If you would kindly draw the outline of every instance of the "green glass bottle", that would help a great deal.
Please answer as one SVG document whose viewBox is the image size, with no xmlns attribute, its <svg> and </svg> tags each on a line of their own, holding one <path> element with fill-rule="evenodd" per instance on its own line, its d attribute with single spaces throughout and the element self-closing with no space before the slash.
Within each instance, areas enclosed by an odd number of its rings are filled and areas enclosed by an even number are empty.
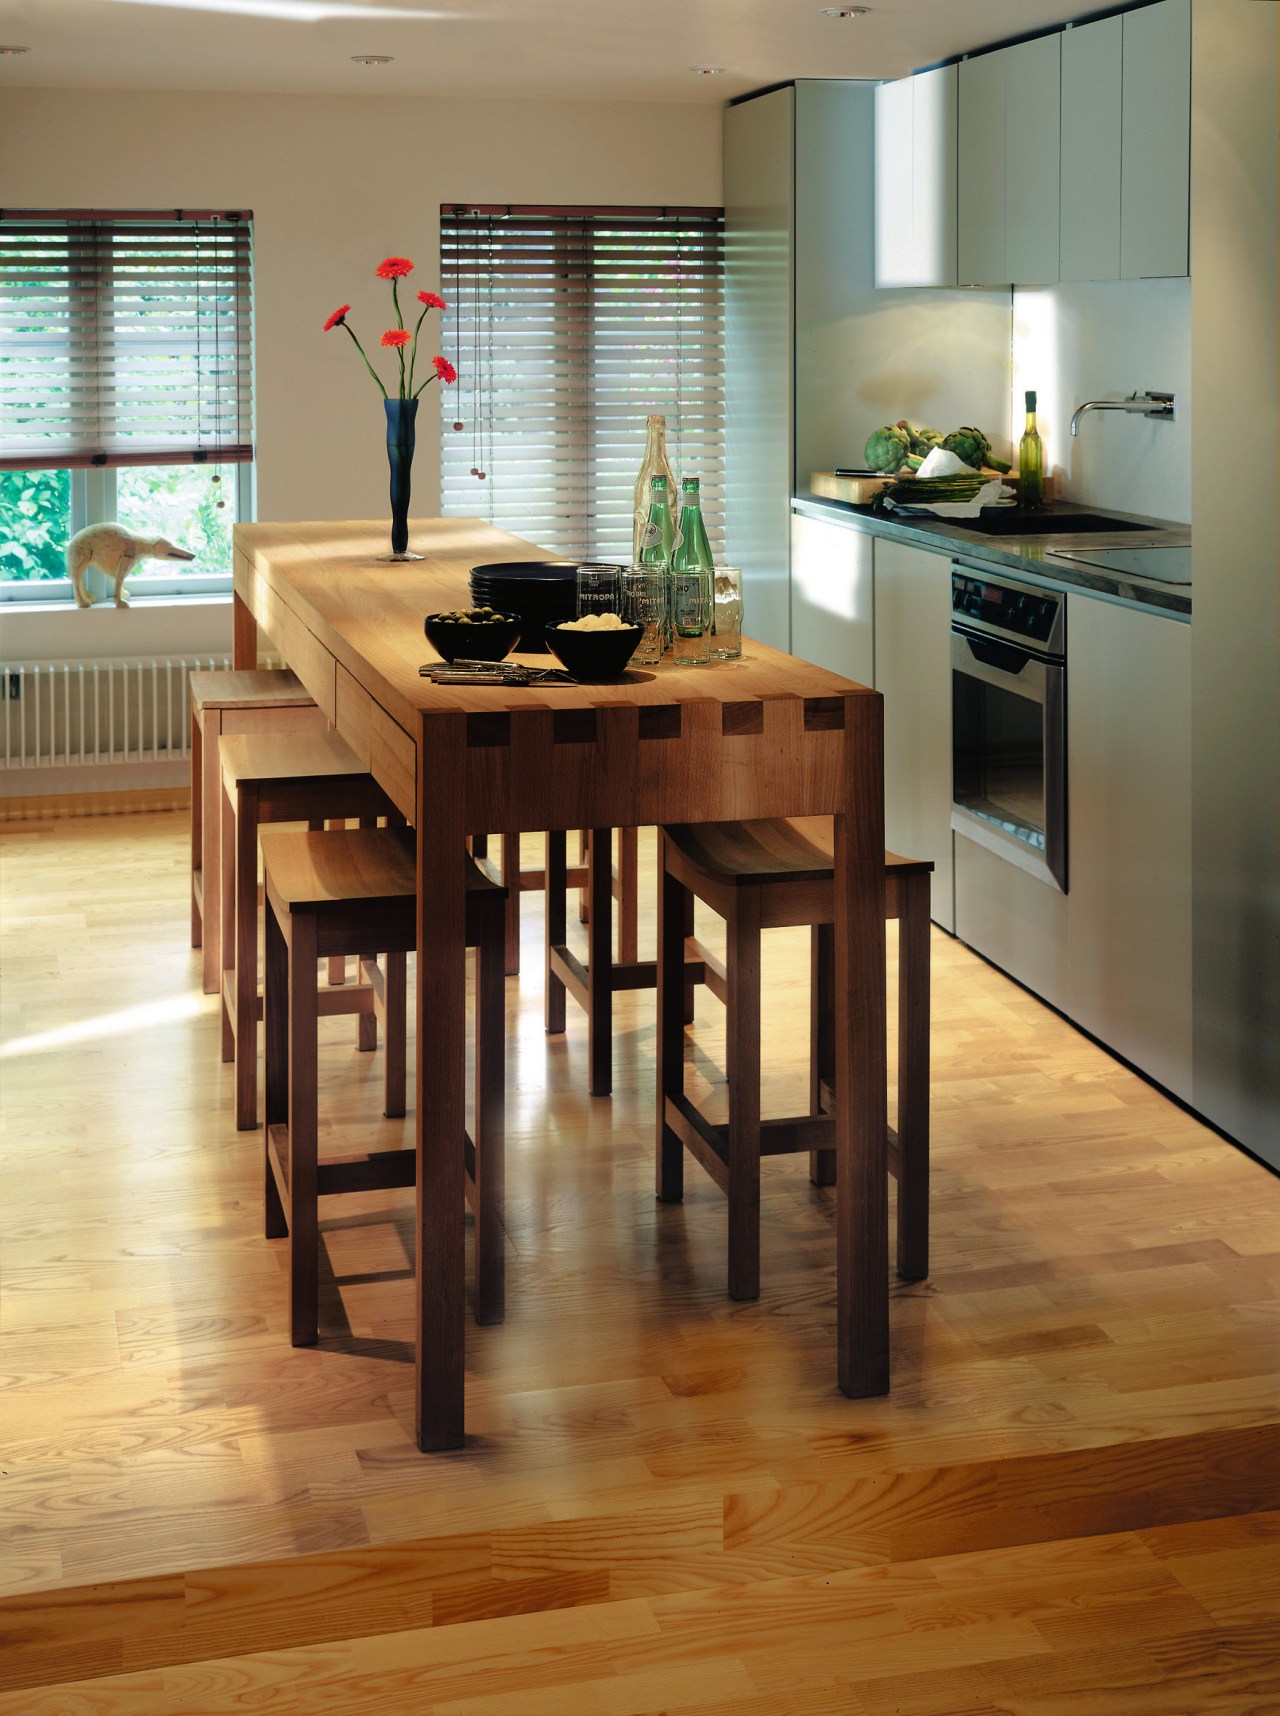
<svg viewBox="0 0 1280 1716">
<path fill-rule="evenodd" d="M 651 481 L 651 494 L 648 514 L 642 535 L 640 558 L 640 564 L 670 569 L 675 548 L 675 524 L 671 509 L 667 478 L 663 476 L 654 476 Z"/>
<path fill-rule="evenodd" d="M 676 571 L 688 571 L 696 569 L 711 570 L 712 558 L 701 509 L 699 479 L 688 477 L 681 481 L 682 493 L 678 535 L 671 567 Z"/>
<path fill-rule="evenodd" d="M 1021 510 L 1032 511 L 1042 509 L 1044 502 L 1044 470 L 1045 462 L 1044 445 L 1036 425 L 1037 395 L 1034 390 L 1025 393 L 1026 427 L 1019 443 L 1019 506 Z"/>
</svg>

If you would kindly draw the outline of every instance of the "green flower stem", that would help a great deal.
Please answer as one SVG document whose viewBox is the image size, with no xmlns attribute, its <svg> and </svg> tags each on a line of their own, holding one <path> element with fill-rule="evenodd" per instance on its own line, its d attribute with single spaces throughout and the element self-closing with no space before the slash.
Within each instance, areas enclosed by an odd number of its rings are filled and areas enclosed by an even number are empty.
<svg viewBox="0 0 1280 1716">
<path fill-rule="evenodd" d="M 414 371 L 416 364 L 416 352 L 419 330 L 429 307 L 424 305 L 415 326 L 411 354 L 409 374 L 409 388 L 412 395 Z"/>
<path fill-rule="evenodd" d="M 392 281 L 393 297 L 393 302 L 397 319 L 397 326 L 402 329 L 404 328 L 404 323 L 398 296 L 398 278 L 393 277 Z"/>
<path fill-rule="evenodd" d="M 426 379 L 412 396 L 416 399 L 428 384 L 439 379 L 438 374 L 434 373 Z"/>
<path fill-rule="evenodd" d="M 342 325 L 352 339 L 366 367 L 373 378 L 384 398 L 388 397 L 385 387 L 370 362 L 353 330 L 344 319 Z"/>
<path fill-rule="evenodd" d="M 404 350 L 403 346 L 397 348 L 400 381 L 399 390 L 399 397 L 402 402 L 406 399 Z"/>
</svg>

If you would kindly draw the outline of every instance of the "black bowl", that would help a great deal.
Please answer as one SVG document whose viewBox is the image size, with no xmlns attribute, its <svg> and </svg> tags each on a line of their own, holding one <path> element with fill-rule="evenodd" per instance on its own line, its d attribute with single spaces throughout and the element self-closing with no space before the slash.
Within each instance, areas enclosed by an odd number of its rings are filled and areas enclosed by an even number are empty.
<svg viewBox="0 0 1280 1716">
<path fill-rule="evenodd" d="M 618 679 L 623 674 L 643 635 L 643 627 L 635 623 L 619 629 L 588 631 L 565 630 L 562 624 L 551 624 L 546 627 L 546 643 L 567 671 L 576 679 L 586 683 Z"/>
<path fill-rule="evenodd" d="M 424 631 L 429 642 L 446 663 L 451 663 L 458 659 L 500 662 L 510 653 L 519 636 L 522 622 L 519 618 L 504 614 L 497 620 L 473 621 L 466 619 L 452 619 L 440 613 L 424 617 Z"/>
</svg>

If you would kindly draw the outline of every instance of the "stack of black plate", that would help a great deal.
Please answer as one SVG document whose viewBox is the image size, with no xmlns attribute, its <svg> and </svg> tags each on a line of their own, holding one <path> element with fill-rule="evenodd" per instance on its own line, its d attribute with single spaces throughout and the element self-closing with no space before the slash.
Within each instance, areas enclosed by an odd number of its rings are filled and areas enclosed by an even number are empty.
<svg viewBox="0 0 1280 1716">
<path fill-rule="evenodd" d="M 487 564 L 473 568 L 469 576 L 473 605 L 486 605 L 507 615 L 517 615 L 524 621 L 519 643 L 515 647 L 525 652 L 546 652 L 545 627 L 576 618 L 576 562 L 558 561 L 519 561 Z"/>
</svg>

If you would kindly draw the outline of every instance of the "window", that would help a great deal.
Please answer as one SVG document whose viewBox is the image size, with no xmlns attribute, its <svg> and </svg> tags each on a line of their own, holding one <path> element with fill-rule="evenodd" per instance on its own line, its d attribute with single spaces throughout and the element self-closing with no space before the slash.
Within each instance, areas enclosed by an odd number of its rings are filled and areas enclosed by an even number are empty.
<svg viewBox="0 0 1280 1716">
<path fill-rule="evenodd" d="M 0 216 L 0 600 L 68 599 L 64 552 L 71 534 L 88 524 L 112 520 L 141 533 L 165 536 L 196 554 L 193 563 L 145 562 L 130 584 L 137 593 L 230 588 L 232 523 L 252 515 L 251 223 L 247 213 L 121 213 L 5 210 Z"/>
<path fill-rule="evenodd" d="M 457 388 L 442 394 L 442 509 L 447 514 L 480 517 L 568 557 L 630 560 L 635 481 L 643 457 L 647 414 L 666 415 L 668 452 L 678 476 L 699 476 L 713 553 L 722 546 L 723 424 L 722 210 L 678 209 L 581 210 L 453 207 L 442 209 L 442 290 L 449 304 L 444 323 L 445 351 L 459 369 Z"/>
</svg>

